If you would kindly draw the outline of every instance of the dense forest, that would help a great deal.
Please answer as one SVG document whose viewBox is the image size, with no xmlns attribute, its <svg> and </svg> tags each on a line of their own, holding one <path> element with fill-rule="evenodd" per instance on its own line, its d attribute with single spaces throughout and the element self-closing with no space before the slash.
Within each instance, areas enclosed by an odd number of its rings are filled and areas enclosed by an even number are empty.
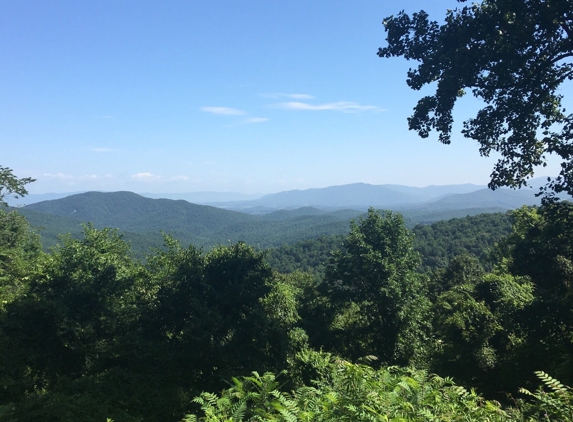
<svg viewBox="0 0 573 422">
<path fill-rule="evenodd" d="M 273 248 L 327 236 L 348 234 L 350 220 L 365 213 L 367 209 L 357 209 L 343 208 L 335 210 L 326 210 L 308 206 L 288 209 L 270 209 L 265 212 L 249 213 L 190 203 L 182 200 L 152 199 L 130 192 L 88 192 L 54 200 L 35 203 L 17 209 L 33 227 L 40 229 L 41 242 L 46 251 L 57 244 L 61 233 L 70 233 L 73 237 L 80 238 L 83 230 L 82 224 L 91 223 L 96 228 L 102 229 L 108 227 L 118 228 L 131 246 L 132 254 L 143 260 L 149 249 L 163 247 L 162 232 L 168 233 L 184 245 L 190 244 L 208 249 L 216 245 L 243 241 L 260 249 Z M 521 206 L 523 202 L 514 201 L 516 205 L 512 207 L 474 207 L 472 202 L 461 201 L 452 208 L 435 209 L 429 203 L 420 208 L 400 210 L 409 228 L 419 224 L 430 224 L 438 221 L 486 213 L 501 212 Z M 449 195 L 447 199 L 461 195 Z M 513 191 L 507 190 L 502 197 Z"/>
<path fill-rule="evenodd" d="M 427 272 L 446 267 L 453 258 L 459 255 L 470 255 L 478 259 L 483 267 L 490 269 L 492 264 L 491 254 L 494 249 L 495 244 L 511 232 L 511 214 L 493 213 L 439 221 L 428 225 L 417 224 L 412 229 L 414 236 L 413 244 L 416 251 L 420 253 L 421 259 L 420 270 Z M 323 276 L 327 265 L 333 252 L 343 247 L 344 235 L 320 236 L 314 239 L 297 242 L 268 250 L 267 259 L 273 268 L 282 273 L 290 273 L 296 270 L 313 273 Z"/>
<path fill-rule="evenodd" d="M 0 210 L 0 323 L 2 356 L 0 421 L 64 420 L 113 421 L 246 420 L 447 420 L 465 415 L 474 420 L 536 420 L 541 414 L 554 421 L 571 419 L 573 393 L 562 384 L 572 384 L 572 345 L 573 203 L 557 202 L 504 214 L 479 215 L 407 229 L 401 214 L 374 210 L 352 222 L 348 236 L 325 237 L 263 252 L 241 242 L 204 251 L 164 236 L 164 247 L 148 255 L 145 261 L 134 258 L 118 231 L 86 226 L 81 239 L 66 237 L 49 253 L 43 252 L 37 234 L 17 211 Z M 535 392 L 543 384 L 546 393 Z"/>
</svg>

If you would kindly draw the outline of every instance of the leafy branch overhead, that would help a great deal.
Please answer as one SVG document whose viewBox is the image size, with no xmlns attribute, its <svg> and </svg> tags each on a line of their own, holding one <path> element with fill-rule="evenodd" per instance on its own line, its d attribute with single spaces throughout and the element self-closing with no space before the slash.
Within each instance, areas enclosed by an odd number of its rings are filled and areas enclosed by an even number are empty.
<svg viewBox="0 0 573 422">
<path fill-rule="evenodd" d="M 35 181 L 35 179 L 31 178 L 18 178 L 12 173 L 12 169 L 0 165 L 0 206 L 8 206 L 4 198 L 11 195 L 17 198 L 27 195 L 28 193 L 24 186 Z"/>
<path fill-rule="evenodd" d="M 408 70 L 407 84 L 414 90 L 420 90 L 423 86 L 436 83 L 436 93 L 421 98 L 408 121 L 409 127 L 425 139 L 432 130 L 438 131 L 440 142 L 450 144 L 455 102 L 468 91 L 486 104 L 474 117 L 464 122 L 462 134 L 479 142 L 481 156 L 488 156 L 494 151 L 501 155 L 492 172 L 489 186 L 493 189 L 503 186 L 520 187 L 525 185 L 537 166 L 546 166 L 548 155 L 559 157 L 561 168 L 559 175 L 550 181 L 546 188 L 558 192 L 573 194 L 573 114 L 567 114 L 562 102 L 563 96 L 559 90 L 563 83 L 573 79 L 573 8 L 570 0 L 486 0 L 462 8 L 448 11 L 443 26 L 431 20 L 425 11 L 409 15 L 402 12 L 383 21 L 387 35 L 387 46 L 379 49 L 378 56 L 385 58 L 399 56 L 419 62 L 418 68 Z"/>
</svg>

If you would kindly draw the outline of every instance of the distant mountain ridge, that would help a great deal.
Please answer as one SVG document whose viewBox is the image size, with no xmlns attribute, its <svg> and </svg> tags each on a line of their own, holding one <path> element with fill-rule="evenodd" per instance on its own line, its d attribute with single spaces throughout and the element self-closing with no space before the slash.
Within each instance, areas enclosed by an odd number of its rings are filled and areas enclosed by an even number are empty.
<svg viewBox="0 0 573 422">
<path fill-rule="evenodd" d="M 31 204 L 18 210 L 28 217 L 35 227 L 45 227 L 43 236 L 51 238 L 49 244 L 55 244 L 57 235 L 51 227 L 58 227 L 60 231 L 78 234 L 80 230 L 79 224 L 90 222 L 99 228 L 107 227 L 116 228 L 128 234 L 127 238 L 146 236 L 152 240 L 150 246 L 161 246 L 161 231 L 170 234 L 184 243 L 207 247 L 230 242 L 244 241 L 259 247 L 269 247 L 325 235 L 346 233 L 351 219 L 361 214 L 361 211 L 351 210 L 330 213 L 315 209 L 288 211 L 280 211 L 275 217 L 271 214 L 259 216 L 203 205 L 192 204 L 182 200 L 152 199 L 130 192 L 87 192 L 60 199 Z"/>
<path fill-rule="evenodd" d="M 121 227 L 124 231 L 140 231 L 144 227 L 148 230 L 172 232 L 181 230 L 190 231 L 199 236 L 208 231 L 227 225 L 254 221 L 256 217 L 246 214 L 208 206 L 193 204 L 183 200 L 157 199 L 148 199 L 133 192 L 90 192 L 73 195 L 60 199 L 27 205 L 25 209 L 71 218 L 81 221 L 91 222 L 99 226 Z"/>
<path fill-rule="evenodd" d="M 81 234 L 81 223 L 91 222 L 98 228 L 108 227 L 120 229 L 140 253 L 151 246 L 158 247 L 162 245 L 161 232 L 170 234 L 183 243 L 204 247 L 232 242 L 243 241 L 261 248 L 273 247 L 327 235 L 340 235 L 348 232 L 350 221 L 363 213 L 370 206 L 402 212 L 408 226 L 413 227 L 416 223 L 428 224 L 445 219 L 464 217 L 483 213 L 502 212 L 525 205 L 534 205 L 540 203 L 534 191 L 502 189 L 494 191 L 475 185 L 430 186 L 425 188 L 414 188 L 396 185 L 383 185 L 354 184 L 301 191 L 289 191 L 265 196 L 256 200 L 238 201 L 224 207 L 193 204 L 184 200 L 152 199 L 130 192 L 89 192 L 32 204 L 18 209 L 26 216 L 34 227 L 43 227 L 42 236 L 45 245 L 56 245 L 58 234 L 67 233 L 77 236 Z"/>
<path fill-rule="evenodd" d="M 163 199 L 184 200 L 189 202 L 203 205 L 207 204 L 230 201 L 234 201 L 251 200 L 260 198 L 263 194 L 246 194 L 235 192 L 219 192 L 203 191 L 201 192 L 175 193 L 141 193 L 140 195 L 148 198 L 157 199 Z"/>
<path fill-rule="evenodd" d="M 198 192 L 172 193 L 140 193 L 141 196 L 154 199 L 161 199 L 184 200 L 192 203 L 201 204 L 206 204 L 229 201 L 236 201 L 256 199 L 264 195 L 260 194 L 246 194 L 235 192 L 223 192 L 202 191 Z M 12 197 L 5 198 L 9 206 L 18 207 L 28 205 L 39 202 L 64 198 L 76 194 L 86 193 L 86 191 L 81 191 L 77 192 L 57 193 L 30 194 L 16 199 Z M 102 193 L 107 193 L 104 191 L 98 191 Z"/>
<path fill-rule="evenodd" d="M 313 207 L 331 210 L 345 208 L 352 208 L 364 210 L 371 206 L 378 208 L 390 208 L 407 206 L 439 198 L 447 195 L 468 193 L 484 188 L 484 186 L 469 184 L 437 186 L 430 186 L 421 188 L 398 185 L 373 185 L 365 183 L 354 183 L 345 185 L 333 186 L 322 188 L 314 188 L 303 190 L 291 190 L 263 196 L 257 199 L 244 201 L 231 201 L 212 205 L 230 209 L 244 211 L 251 208 L 284 209 L 303 207 Z"/>
<path fill-rule="evenodd" d="M 225 209 L 257 214 L 283 209 L 292 209 L 304 207 L 312 207 L 328 211 L 347 208 L 365 211 L 370 206 L 380 209 L 388 209 L 402 211 L 413 209 L 442 210 L 457 210 L 475 208 L 494 208 L 498 210 L 508 210 L 517 208 L 523 205 L 536 205 L 540 203 L 540 199 L 535 196 L 536 192 L 532 189 L 516 190 L 503 188 L 493 191 L 484 186 L 469 184 L 437 186 L 430 186 L 421 188 L 398 185 L 371 185 L 363 183 L 302 190 L 293 190 L 267 195 L 255 200 L 239 201 L 211 204 Z"/>
<path fill-rule="evenodd" d="M 534 192 L 530 191 L 515 190 L 509 189 L 498 189 L 494 191 L 489 189 L 481 189 L 474 192 L 462 194 L 454 194 L 431 202 L 427 204 L 427 208 L 438 209 L 448 209 L 464 207 L 497 207 L 509 210 L 517 208 L 526 205 L 540 205 L 540 198 L 536 197 Z"/>
<path fill-rule="evenodd" d="M 284 209 L 257 215 L 227 210 L 210 206 L 192 204 L 182 200 L 152 199 L 130 192 L 88 192 L 59 199 L 32 204 L 18 209 L 30 220 L 32 226 L 44 228 L 41 235 L 46 246 L 57 244 L 57 234 L 70 233 L 77 237 L 81 232 L 81 223 L 91 222 L 97 228 L 109 227 L 119 229 L 135 245 L 134 249 L 140 254 L 151 246 L 158 247 L 162 245 L 161 232 L 170 234 L 185 244 L 193 244 L 200 247 L 210 247 L 216 244 L 243 241 L 261 248 L 273 247 L 328 235 L 340 235 L 348 232 L 350 221 L 362 214 L 363 210 L 341 209 L 333 211 L 322 210 L 315 207 L 302 207 L 290 210 Z M 481 207 L 451 209 L 434 205 L 434 208 L 411 208 L 403 211 L 407 225 L 412 227 L 417 223 L 431 223 L 440 220 L 488 212 L 498 212 L 506 209 Z"/>
<path fill-rule="evenodd" d="M 466 194 L 486 189 L 486 185 L 464 184 L 440 185 L 432 185 L 424 187 L 416 187 L 394 184 L 373 185 L 366 183 L 354 183 L 350 184 L 300 190 L 290 190 L 265 195 L 259 194 L 246 194 L 235 192 L 219 192 L 207 191 L 176 193 L 139 193 L 140 196 L 156 199 L 184 200 L 192 203 L 242 211 L 249 210 L 248 213 L 266 213 L 273 210 L 309 207 L 331 210 L 343 208 L 353 208 L 365 209 L 371 206 L 379 208 L 389 208 L 400 207 L 423 203 L 458 194 Z M 48 200 L 59 199 L 72 195 L 85 192 L 59 193 L 31 194 L 19 199 L 7 198 L 10 206 L 21 206 Z M 545 178 L 539 177 L 529 181 L 530 189 L 522 189 L 517 192 L 529 192 L 532 198 L 546 182 Z"/>
</svg>

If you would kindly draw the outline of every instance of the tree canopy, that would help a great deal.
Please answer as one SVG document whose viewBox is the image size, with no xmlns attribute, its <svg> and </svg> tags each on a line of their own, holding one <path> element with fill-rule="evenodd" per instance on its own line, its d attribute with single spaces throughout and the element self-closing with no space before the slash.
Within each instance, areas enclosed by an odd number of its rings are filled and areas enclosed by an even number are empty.
<svg viewBox="0 0 573 422">
<path fill-rule="evenodd" d="M 520 187 L 532 176 L 536 167 L 546 165 L 548 155 L 553 154 L 559 158 L 562 171 L 545 186 L 551 191 L 573 193 L 573 114 L 568 114 L 562 104 L 563 95 L 559 89 L 563 83 L 573 78 L 573 5 L 571 0 L 485 0 L 461 8 L 448 11 L 443 26 L 431 20 L 425 11 L 409 15 L 403 12 L 384 19 L 388 45 L 377 52 L 380 57 L 402 57 L 419 62 L 418 68 L 408 70 L 407 84 L 415 91 L 436 82 L 436 93 L 420 98 L 409 121 L 409 128 L 424 138 L 433 130 L 437 131 L 441 142 L 449 145 L 451 138 L 454 104 L 468 91 L 486 104 L 474 117 L 464 122 L 462 134 L 479 142 L 481 156 L 488 156 L 494 151 L 501 155 L 492 172 L 489 187 L 493 189 L 503 186 Z"/>
<path fill-rule="evenodd" d="M 383 363 L 394 364 L 418 363 L 425 354 L 427 312 L 429 303 L 425 298 L 426 288 L 426 279 L 415 272 L 420 262 L 419 254 L 414 249 L 412 233 L 405 227 L 402 215 L 390 211 L 382 213 L 370 207 L 367 216 L 351 223 L 351 230 L 343 244 L 343 250 L 335 253 L 321 288 L 336 312 L 331 323 L 333 340 L 340 342 L 339 349 L 346 355 L 356 359 L 367 354 L 375 354 Z"/>
<path fill-rule="evenodd" d="M 25 189 L 25 185 L 35 181 L 35 179 L 31 178 L 19 178 L 15 176 L 10 168 L 4 167 L 0 165 L 0 206 L 6 206 L 7 204 L 4 198 L 12 194 L 16 198 L 24 196 L 28 194 L 27 190 Z"/>
</svg>

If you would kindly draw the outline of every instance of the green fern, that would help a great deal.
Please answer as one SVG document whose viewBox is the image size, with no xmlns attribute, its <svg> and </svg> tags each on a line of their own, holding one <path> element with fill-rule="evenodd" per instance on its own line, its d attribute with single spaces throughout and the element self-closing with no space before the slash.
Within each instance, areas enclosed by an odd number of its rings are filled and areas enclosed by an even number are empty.
<svg viewBox="0 0 573 422">
<path fill-rule="evenodd" d="M 554 391 L 554 392 L 562 394 L 566 394 L 568 390 L 564 385 L 557 380 L 553 378 L 546 373 L 542 371 L 535 371 L 536 376 L 548 387 Z"/>
<path fill-rule="evenodd" d="M 573 421 L 573 391 L 570 387 L 566 386 L 543 371 L 536 371 L 535 374 L 550 391 L 545 393 L 541 387 L 534 393 L 522 387 L 519 392 L 536 400 L 524 405 L 524 412 L 531 417 L 537 419 L 542 417 L 545 421 Z"/>
</svg>

